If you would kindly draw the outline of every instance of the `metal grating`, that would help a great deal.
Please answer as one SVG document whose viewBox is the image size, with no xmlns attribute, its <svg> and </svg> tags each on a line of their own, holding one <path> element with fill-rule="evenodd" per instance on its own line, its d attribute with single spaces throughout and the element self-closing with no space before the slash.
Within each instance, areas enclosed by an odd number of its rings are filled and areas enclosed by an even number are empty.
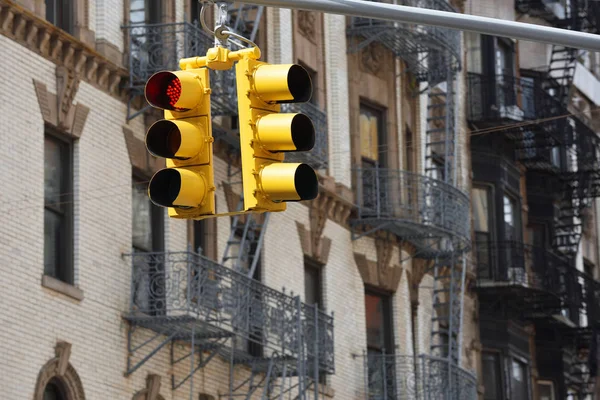
<svg viewBox="0 0 600 400">
<path fill-rule="evenodd" d="M 358 212 L 357 219 L 352 222 L 354 228 L 369 226 L 376 227 L 381 225 L 401 238 L 411 242 L 420 249 L 419 257 L 436 257 L 448 250 L 431 244 L 446 241 L 452 244 L 451 251 L 466 251 L 470 246 L 470 200 L 468 195 L 455 187 L 439 180 L 407 171 L 378 168 L 360 168 L 355 170 L 357 193 Z"/>
<path fill-rule="evenodd" d="M 424 355 L 416 356 L 410 356 L 389 354 L 370 353 L 364 356 L 364 366 L 366 378 L 365 400 L 427 400 L 431 399 L 450 400 L 477 400 L 477 379 L 475 375 L 451 363 L 446 359 Z"/>
</svg>

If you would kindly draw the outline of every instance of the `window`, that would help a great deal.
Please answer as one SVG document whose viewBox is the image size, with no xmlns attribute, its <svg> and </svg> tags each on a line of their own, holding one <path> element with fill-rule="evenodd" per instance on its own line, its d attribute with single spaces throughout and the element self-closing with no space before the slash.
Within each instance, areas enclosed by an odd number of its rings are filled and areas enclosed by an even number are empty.
<svg viewBox="0 0 600 400">
<path fill-rule="evenodd" d="M 193 220 L 194 238 L 194 244 L 193 251 L 206 256 L 207 247 L 208 243 L 207 230 L 207 220 Z"/>
<path fill-rule="evenodd" d="M 492 263 L 490 250 L 491 242 L 491 232 L 490 225 L 491 221 L 490 204 L 490 192 L 488 188 L 479 188 L 475 187 L 472 191 L 473 215 L 476 246 L 476 254 L 478 272 L 479 276 L 484 279 L 492 277 Z"/>
<path fill-rule="evenodd" d="M 365 294 L 366 319 L 367 335 L 367 345 L 369 352 L 381 353 L 385 350 L 388 353 L 392 353 L 392 326 L 390 300 L 388 296 L 367 292 Z"/>
<path fill-rule="evenodd" d="M 162 0 L 130 0 L 130 22 L 134 24 L 136 23 L 143 24 L 150 24 L 161 23 Z"/>
<path fill-rule="evenodd" d="M 396 369 L 392 358 L 380 356 L 384 353 L 389 354 L 393 353 L 392 324 L 390 300 L 389 296 L 384 295 L 374 292 L 366 291 L 365 298 L 367 336 L 368 368 L 368 385 L 371 398 L 384 399 L 384 392 L 388 394 L 385 400 L 395 398 L 394 391 L 394 373 Z"/>
<path fill-rule="evenodd" d="M 376 213 L 384 213 L 389 211 L 389 205 L 380 203 L 383 196 L 379 195 L 387 192 L 385 184 L 387 183 L 385 175 L 386 171 L 375 170 L 375 168 L 386 168 L 386 154 L 387 150 L 386 137 L 383 127 L 383 112 L 379 110 L 363 105 L 360 106 L 360 142 L 362 165 L 362 197 L 361 201 L 364 208 L 363 214 Z"/>
<path fill-rule="evenodd" d="M 516 202 L 512 198 L 505 194 L 503 197 L 503 210 L 505 233 L 505 240 L 509 241 L 513 241 L 518 240 L 517 219 L 516 206 Z"/>
<path fill-rule="evenodd" d="M 72 244 L 73 238 L 72 217 L 73 213 L 72 178 L 72 142 L 47 134 L 45 138 L 44 159 L 44 195 L 45 199 L 44 222 L 44 273 L 69 284 L 73 284 L 73 263 Z"/>
<path fill-rule="evenodd" d="M 526 364 L 515 359 L 512 359 L 511 366 L 511 390 L 512 394 L 511 399 L 516 400 L 527 400 L 529 397 L 528 391 L 529 391 L 527 382 L 528 380 L 527 366 Z"/>
<path fill-rule="evenodd" d="M 163 250 L 163 232 L 164 228 L 163 215 L 163 210 L 151 202 L 147 193 L 147 182 L 134 178 L 132 188 L 132 244 L 134 252 L 154 252 Z"/>
<path fill-rule="evenodd" d="M 384 131 L 383 112 L 361 104 L 360 109 L 360 129 L 361 155 L 363 159 L 363 164 L 372 167 L 386 167 L 387 139 Z"/>
<path fill-rule="evenodd" d="M 309 260 L 305 260 L 304 267 L 305 298 L 305 303 L 309 305 L 317 304 L 320 309 L 323 309 L 322 298 L 321 273 L 320 267 L 316 263 Z"/>
<path fill-rule="evenodd" d="M 406 171 L 414 171 L 415 169 L 414 160 L 415 146 L 413 134 L 410 128 L 406 125 L 405 142 L 405 155 Z"/>
<path fill-rule="evenodd" d="M 66 400 L 66 396 L 64 395 L 64 391 L 61 386 L 59 382 L 53 379 L 46 386 L 43 396 L 43 400 Z"/>
<path fill-rule="evenodd" d="M 553 382 L 540 381 L 537 383 L 539 399 L 542 400 L 555 400 Z"/>
<path fill-rule="evenodd" d="M 70 34 L 73 34 L 73 16 L 74 0 L 45 0 L 46 10 L 46 20 L 54 25 Z"/>
<path fill-rule="evenodd" d="M 502 378 L 500 364 L 500 358 L 498 354 L 490 353 L 483 353 L 482 356 L 483 382 L 485 390 L 484 400 L 498 400 L 502 399 Z"/>
</svg>

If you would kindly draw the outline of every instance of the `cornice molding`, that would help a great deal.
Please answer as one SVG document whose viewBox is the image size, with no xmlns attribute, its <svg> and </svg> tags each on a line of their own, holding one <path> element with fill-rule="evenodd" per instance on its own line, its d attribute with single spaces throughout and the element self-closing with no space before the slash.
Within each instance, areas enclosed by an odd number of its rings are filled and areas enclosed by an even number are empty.
<svg viewBox="0 0 600 400">
<path fill-rule="evenodd" d="M 64 66 L 82 80 L 107 93 L 121 100 L 126 102 L 126 92 L 121 89 L 121 83 L 129 78 L 127 70 L 113 63 L 94 49 L 45 20 L 11 0 L 0 0 L 0 34 L 10 38 L 28 49 L 53 62 L 58 66 Z"/>
</svg>

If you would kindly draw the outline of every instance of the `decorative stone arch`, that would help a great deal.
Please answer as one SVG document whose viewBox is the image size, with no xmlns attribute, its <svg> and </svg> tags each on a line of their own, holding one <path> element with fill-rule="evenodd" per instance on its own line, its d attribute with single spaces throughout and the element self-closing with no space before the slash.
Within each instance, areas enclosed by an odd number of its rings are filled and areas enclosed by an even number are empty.
<svg viewBox="0 0 600 400">
<path fill-rule="evenodd" d="M 85 400 L 85 396 L 82 383 L 80 378 L 73 366 L 69 363 L 69 359 L 71 351 L 71 344 L 66 342 L 57 342 L 55 349 L 55 357 L 50 360 L 43 366 L 38 375 L 33 400 L 43 400 L 45 390 L 48 383 L 54 379 L 59 381 L 63 390 L 67 400 Z"/>
</svg>

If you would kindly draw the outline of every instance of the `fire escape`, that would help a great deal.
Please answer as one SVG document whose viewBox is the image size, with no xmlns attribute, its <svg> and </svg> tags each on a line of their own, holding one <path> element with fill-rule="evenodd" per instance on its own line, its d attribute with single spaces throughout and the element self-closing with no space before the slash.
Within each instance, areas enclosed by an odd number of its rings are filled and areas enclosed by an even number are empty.
<svg viewBox="0 0 600 400">
<path fill-rule="evenodd" d="M 462 301 L 466 271 L 465 254 L 470 248 L 470 197 L 457 187 L 457 153 L 455 119 L 455 80 L 460 67 L 461 41 L 459 32 L 431 26 L 419 26 L 353 17 L 347 31 L 350 52 L 358 52 L 372 45 L 382 45 L 407 65 L 407 73 L 413 76 L 427 94 L 426 144 L 424 174 L 381 167 L 356 168 L 354 172 L 357 190 L 358 216 L 352 223 L 354 240 L 379 231 L 386 232 L 412 244 L 417 249 L 413 257 L 432 260 L 431 271 L 434 279 L 431 345 L 429 354 L 408 357 L 395 354 L 366 357 L 365 368 L 369 376 L 367 399 L 394 399 L 412 395 L 416 398 L 471 399 L 477 398 L 475 378 L 460 368 L 460 348 L 462 317 Z M 402 2 L 406 5 L 455 12 L 450 4 L 442 0 L 407 0 Z M 414 375 L 413 384 L 406 385 L 406 374 Z"/>
<path fill-rule="evenodd" d="M 212 362 L 218 368 L 224 362 L 230 365 L 226 384 L 218 382 L 223 398 L 252 398 L 259 395 L 264 399 L 289 398 L 301 400 L 318 399 L 318 383 L 321 375 L 334 373 L 333 344 L 333 318 L 317 308 L 302 303 L 299 296 L 274 290 L 263 285 L 255 278 L 269 215 L 249 215 L 231 217 L 230 233 L 220 264 L 193 252 L 139 253 L 128 255 L 132 266 L 130 307 L 124 318 L 129 322 L 127 376 L 133 373 L 165 348 L 169 349 L 173 390 L 187 386 L 193 393 L 195 373 Z M 179 58 L 206 54 L 207 49 L 214 46 L 214 39 L 196 23 L 128 24 L 127 29 L 130 70 L 128 120 L 143 114 L 149 110 L 143 98 L 144 84 L 151 75 L 162 70 L 178 70 Z M 232 159 L 239 158 L 239 133 L 236 128 L 237 108 L 235 73 L 233 69 L 228 71 L 210 71 L 213 136 L 227 145 Z M 316 137 L 315 147 L 310 154 L 286 156 L 286 160 L 292 159 L 308 163 L 317 170 L 327 167 L 327 123 L 325 111 L 311 104 L 287 106 L 290 112 L 304 112 L 314 122 Z M 260 28 L 264 8 L 240 3 L 228 3 L 227 27 L 255 42 Z M 232 193 L 241 192 L 241 172 L 229 162 L 225 187 Z M 237 211 L 242 209 L 244 197 L 239 197 Z"/>
<path fill-rule="evenodd" d="M 597 365 L 600 318 L 597 293 L 598 283 L 575 267 L 575 261 L 582 235 L 583 210 L 600 194 L 598 188 L 600 169 L 600 139 L 581 117 L 569 113 L 570 94 L 578 57 L 577 50 L 554 45 L 547 69 L 541 72 L 521 71 L 521 77 L 502 77 L 489 80 L 475 74 L 469 73 L 469 120 L 476 129 L 484 132 L 489 127 L 494 127 L 490 136 L 504 134 L 514 145 L 514 159 L 527 168 L 527 200 L 530 218 L 551 217 L 549 249 L 511 241 L 475 242 L 478 274 L 477 286 L 480 300 L 515 318 L 535 322 L 540 377 L 560 370 L 564 377 L 564 388 L 559 388 L 565 396 L 567 388 L 574 389 L 582 399 L 593 388 Z M 600 4 L 577 0 L 562 2 L 539 0 L 516 0 L 516 7 L 519 12 L 542 18 L 558 27 L 597 33 L 600 14 Z M 505 180 L 511 180 L 510 168 L 499 165 Z M 560 368 L 555 364 L 560 359 Z M 559 349 L 555 355 L 552 349 Z"/>
</svg>

